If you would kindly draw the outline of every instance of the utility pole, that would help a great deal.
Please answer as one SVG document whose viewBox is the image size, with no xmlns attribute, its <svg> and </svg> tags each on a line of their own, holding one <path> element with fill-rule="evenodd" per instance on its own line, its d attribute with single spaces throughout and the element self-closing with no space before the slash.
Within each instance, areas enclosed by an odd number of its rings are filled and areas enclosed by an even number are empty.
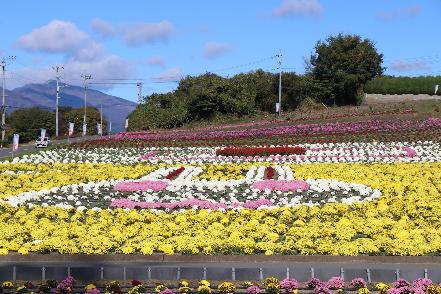
<svg viewBox="0 0 441 294">
<path fill-rule="evenodd" d="M 5 77 L 6 65 L 8 61 L 16 60 L 16 56 L 9 56 L 1 59 L 1 63 L 3 77 L 2 84 L 2 117 L 1 124 L 2 138 L 1 147 L 3 147 L 3 142 L 5 139 L 5 120 L 6 114 L 5 95 Z"/>
<path fill-rule="evenodd" d="M 142 88 L 143 84 L 142 82 L 138 82 L 136 85 L 138 88 L 138 103 L 141 104 L 142 100 Z"/>
<path fill-rule="evenodd" d="M 59 75 L 59 71 L 62 69 L 64 69 L 64 67 L 60 66 L 57 65 L 52 67 L 56 72 L 56 130 L 55 134 L 57 138 L 59 135 L 59 106 L 60 92 L 61 88 L 59 85 L 60 76 Z"/>
<path fill-rule="evenodd" d="M 276 55 L 276 56 L 278 60 L 277 60 L 279 72 L 279 85 L 278 102 L 279 107 L 278 109 L 278 113 L 279 117 L 281 115 L 282 105 L 281 101 L 282 87 L 282 54 L 280 50 L 280 53 Z"/>
<path fill-rule="evenodd" d="M 88 80 L 92 79 L 92 76 L 90 75 L 81 75 L 84 81 L 83 83 L 84 87 L 84 110 L 83 125 L 86 124 L 86 117 L 87 113 L 86 109 L 87 105 L 87 96 Z"/>
<path fill-rule="evenodd" d="M 101 133 L 101 137 L 103 134 L 103 111 L 102 104 L 101 102 L 100 113 L 100 117 Z"/>
</svg>

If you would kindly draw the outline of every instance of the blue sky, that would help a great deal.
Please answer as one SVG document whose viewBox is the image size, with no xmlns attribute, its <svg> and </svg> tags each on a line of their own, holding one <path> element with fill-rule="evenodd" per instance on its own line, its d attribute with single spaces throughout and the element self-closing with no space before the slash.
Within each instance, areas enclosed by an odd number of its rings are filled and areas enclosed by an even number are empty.
<svg viewBox="0 0 441 294">
<path fill-rule="evenodd" d="M 52 79 L 55 75 L 51 67 L 56 64 L 65 65 L 61 75 L 65 81 L 72 84 L 81 84 L 80 74 L 91 74 L 95 83 L 110 82 L 109 79 L 136 79 L 132 81 L 112 81 L 127 83 L 111 85 L 91 85 L 96 88 L 104 87 L 106 92 L 131 100 L 136 100 L 137 88 L 134 84 L 139 78 L 144 81 L 143 93 L 162 92 L 174 89 L 178 79 L 186 75 L 213 71 L 224 76 L 260 68 L 272 71 L 276 68 L 275 59 L 266 59 L 281 51 L 283 55 L 283 67 L 301 74 L 304 70 L 304 58 L 308 58 L 318 40 L 324 40 L 329 34 L 345 33 L 358 34 L 374 41 L 379 52 L 383 53 L 388 75 L 441 75 L 441 32 L 435 28 L 441 26 L 441 0 L 384 0 L 354 1 L 332 0 L 274 0 L 172 1 L 168 0 L 156 1 L 45 1 L 1 0 L 2 16 L 0 20 L 1 34 L 0 57 L 14 55 L 18 58 L 8 65 L 7 88 L 13 88 L 31 82 L 40 82 Z"/>
</svg>

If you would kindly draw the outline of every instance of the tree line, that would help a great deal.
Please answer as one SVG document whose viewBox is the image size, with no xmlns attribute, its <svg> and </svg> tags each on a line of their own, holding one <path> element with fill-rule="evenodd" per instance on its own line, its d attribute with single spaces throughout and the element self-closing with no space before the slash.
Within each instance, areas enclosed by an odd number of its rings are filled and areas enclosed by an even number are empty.
<svg viewBox="0 0 441 294">
<path fill-rule="evenodd" d="M 42 128 L 46 129 L 47 136 L 51 137 L 55 137 L 55 112 L 46 109 L 35 107 L 30 108 L 24 108 L 16 110 L 7 115 L 6 120 L 7 127 L 5 143 L 9 143 L 12 139 L 12 135 L 16 133 L 20 135 L 20 142 L 27 142 L 35 140 L 40 135 L 40 131 Z M 68 137 L 68 132 L 69 122 L 74 122 L 74 136 L 82 135 L 82 129 L 84 112 L 84 108 L 60 107 L 59 110 L 59 133 L 60 137 Z M 88 134 L 97 134 L 97 124 L 100 123 L 100 112 L 97 108 L 88 106 L 86 110 L 87 112 L 86 121 Z M 106 121 L 103 116 L 103 130 L 106 130 Z"/>
<path fill-rule="evenodd" d="M 382 77 L 377 77 L 371 80 L 365 85 L 364 90 L 365 93 L 374 94 L 422 94 L 435 95 L 435 89 L 436 85 L 439 85 L 436 95 L 441 95 L 441 76 L 432 76 L 410 77 L 402 77 L 384 76 L 380 76 Z"/>
<path fill-rule="evenodd" d="M 218 115 L 233 115 L 237 116 L 250 115 L 258 111 L 275 112 L 275 104 L 278 100 L 279 74 L 260 69 L 249 73 L 241 73 L 228 78 L 212 73 L 208 73 L 197 76 L 188 76 L 180 81 L 176 90 L 166 93 L 157 93 L 144 97 L 143 101 L 129 116 L 129 130 L 145 130 L 157 128 L 171 128 L 180 126 L 187 122 L 202 120 L 209 120 Z M 306 97 L 327 105 L 339 105 L 358 104 L 362 101 L 364 84 L 373 78 L 382 75 L 384 70 L 382 66 L 383 55 L 378 53 L 373 42 L 368 39 L 364 39 L 357 35 L 347 35 L 339 34 L 317 42 L 313 52 L 307 62 L 305 74 L 298 74 L 294 72 L 283 72 L 282 79 L 282 107 L 283 111 L 295 109 Z"/>
</svg>

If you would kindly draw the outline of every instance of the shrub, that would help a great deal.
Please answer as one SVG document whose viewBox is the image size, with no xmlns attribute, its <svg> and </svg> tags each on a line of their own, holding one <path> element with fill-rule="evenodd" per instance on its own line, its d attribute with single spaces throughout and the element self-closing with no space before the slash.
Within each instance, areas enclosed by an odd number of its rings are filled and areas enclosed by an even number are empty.
<svg viewBox="0 0 441 294">
<path fill-rule="evenodd" d="M 191 292 L 191 288 L 189 288 L 189 283 L 186 281 L 184 280 L 179 283 L 179 292 L 182 293 L 189 293 Z"/>
<path fill-rule="evenodd" d="M 397 281 L 393 283 L 393 286 L 396 288 L 409 287 L 410 285 L 410 284 L 407 280 L 403 279 L 398 279 Z"/>
<path fill-rule="evenodd" d="M 321 279 L 315 278 L 311 278 L 307 283 L 308 288 L 312 289 L 317 287 L 318 286 L 322 284 L 323 283 L 319 280 Z"/>
<path fill-rule="evenodd" d="M 160 283 L 156 285 L 155 290 L 156 293 L 159 293 L 164 290 L 168 288 L 164 285 L 165 284 Z"/>
<path fill-rule="evenodd" d="M 259 294 L 261 293 L 261 289 L 257 286 L 251 286 L 247 288 L 247 294 Z"/>
<path fill-rule="evenodd" d="M 314 290 L 314 294 L 332 294 L 332 292 L 327 286 L 322 284 L 322 285 L 317 286 Z"/>
<path fill-rule="evenodd" d="M 390 286 L 384 283 L 378 283 L 378 285 L 377 283 L 375 287 L 380 293 L 381 294 L 386 294 L 387 292 L 390 288 Z"/>
<path fill-rule="evenodd" d="M 72 289 L 75 282 L 75 279 L 71 276 L 67 276 L 66 278 L 57 285 L 55 292 L 58 293 L 68 293 L 72 292 Z"/>
<path fill-rule="evenodd" d="M 441 76 L 431 76 L 409 77 L 403 77 L 383 76 L 381 77 L 377 77 L 367 83 L 364 88 L 364 92 L 370 94 L 423 94 L 434 95 L 435 86 L 436 84 L 441 85 Z M 441 89 L 439 89 L 436 95 L 441 95 Z"/>
<path fill-rule="evenodd" d="M 202 285 L 198 287 L 197 292 L 200 294 L 210 294 L 211 292 L 211 288 L 208 286 Z"/>
<path fill-rule="evenodd" d="M 209 281 L 205 280 L 200 280 L 199 282 L 199 286 L 203 286 L 210 287 L 211 285 Z"/>
<path fill-rule="evenodd" d="M 137 294 L 144 293 L 146 292 L 146 288 L 141 284 L 136 284 L 138 285 L 134 285 L 129 291 L 128 294 Z M 159 292 L 162 293 L 163 293 L 163 291 Z M 133 286 L 133 283 L 132 284 Z"/>
<path fill-rule="evenodd" d="M 246 281 L 242 283 L 242 285 L 243 287 L 248 288 L 252 286 L 254 286 L 254 284 L 253 283 L 249 281 Z"/>
<path fill-rule="evenodd" d="M 142 283 L 138 280 L 132 280 L 131 283 L 132 287 L 139 286 L 137 285 L 142 285 Z"/>
<path fill-rule="evenodd" d="M 432 285 L 427 287 L 426 292 L 428 294 L 441 294 L 441 287 L 437 285 Z"/>
<path fill-rule="evenodd" d="M 345 287 L 345 283 L 343 279 L 340 277 L 332 277 L 327 283 L 329 288 L 333 290 L 343 289 Z"/>
<path fill-rule="evenodd" d="M 367 284 L 363 278 L 356 278 L 351 281 L 351 285 L 355 288 L 358 289 L 367 287 Z"/>
<path fill-rule="evenodd" d="M 280 284 L 280 288 L 285 290 L 288 293 L 292 293 L 298 288 L 299 284 L 297 280 L 295 279 L 289 278 L 287 278 L 283 280 L 282 281 Z"/>
<path fill-rule="evenodd" d="M 271 294 L 275 294 L 280 293 L 280 283 L 278 279 L 273 277 L 269 277 L 264 280 L 264 287 L 266 291 L 266 293 Z"/>
<path fill-rule="evenodd" d="M 224 282 L 218 285 L 218 292 L 221 293 L 225 294 L 228 293 L 234 293 L 236 291 L 236 287 L 233 283 L 229 282 Z"/>
</svg>

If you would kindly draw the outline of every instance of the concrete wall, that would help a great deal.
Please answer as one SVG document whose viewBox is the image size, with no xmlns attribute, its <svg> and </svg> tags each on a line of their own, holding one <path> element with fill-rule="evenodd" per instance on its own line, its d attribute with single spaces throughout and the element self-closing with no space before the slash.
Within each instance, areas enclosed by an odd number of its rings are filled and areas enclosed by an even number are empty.
<svg viewBox="0 0 441 294">
<path fill-rule="evenodd" d="M 437 95 L 417 94 L 419 95 L 409 94 L 394 95 L 386 94 L 387 95 L 379 94 L 365 94 L 365 98 L 363 102 L 363 104 L 370 104 L 391 103 L 406 102 L 413 101 L 436 100 L 440 100 L 441 96 Z"/>
</svg>

